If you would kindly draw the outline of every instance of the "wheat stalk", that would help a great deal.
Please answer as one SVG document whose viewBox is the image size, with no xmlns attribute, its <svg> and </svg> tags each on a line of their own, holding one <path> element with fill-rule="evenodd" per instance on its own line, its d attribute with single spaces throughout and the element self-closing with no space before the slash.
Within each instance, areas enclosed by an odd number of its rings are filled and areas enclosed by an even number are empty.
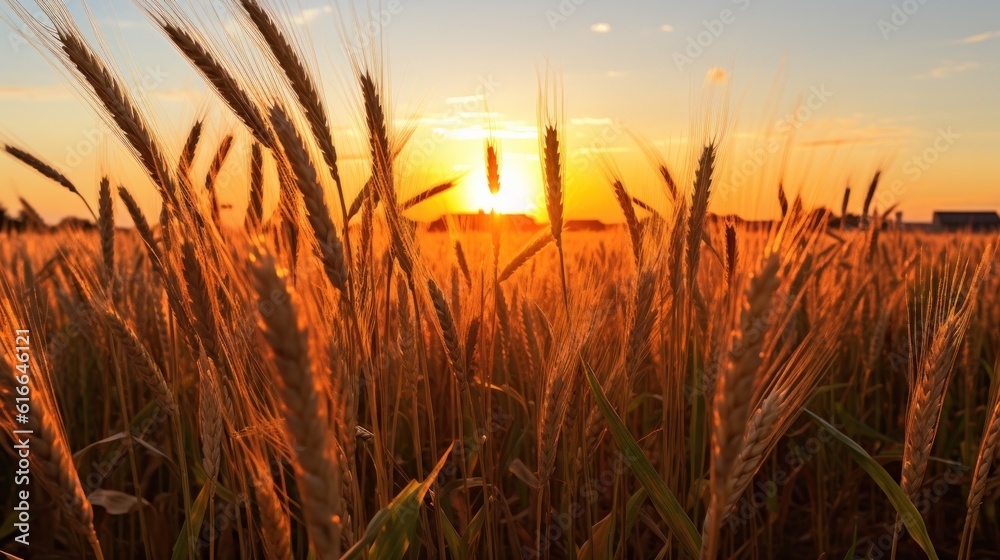
<svg viewBox="0 0 1000 560">
<path fill-rule="evenodd" d="M 778 285 L 779 260 L 776 252 L 765 258 L 757 275 L 752 278 L 748 287 L 740 317 L 740 328 L 733 342 L 726 369 L 717 381 L 711 418 L 711 461 L 710 478 L 711 498 L 703 531 L 704 535 L 702 553 L 703 558 L 714 559 L 717 553 L 719 530 L 729 495 L 727 484 L 738 463 L 749 413 L 756 375 L 763 361 L 761 353 L 765 336 L 758 332 L 770 307 L 772 297 Z"/>
<path fill-rule="evenodd" d="M 272 255 L 259 253 L 254 257 L 253 272 L 259 297 L 269 299 L 277 295 L 282 303 L 273 307 L 270 313 L 261 313 L 264 336 L 273 354 L 273 370 L 278 380 L 286 430 L 291 440 L 296 459 L 295 468 L 308 533 L 317 558 L 335 559 L 340 557 L 341 524 L 340 471 L 329 443 L 330 426 L 324 393 L 313 373 L 306 332 L 299 327 L 296 306 L 284 279 L 279 276 Z"/>
</svg>

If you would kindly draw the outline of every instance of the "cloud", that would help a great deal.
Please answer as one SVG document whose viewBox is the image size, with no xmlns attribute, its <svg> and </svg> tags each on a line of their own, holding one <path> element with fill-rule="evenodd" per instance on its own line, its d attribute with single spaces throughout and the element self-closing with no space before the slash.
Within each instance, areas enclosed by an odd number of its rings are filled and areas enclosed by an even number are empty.
<svg viewBox="0 0 1000 560">
<path fill-rule="evenodd" d="M 70 93 L 65 87 L 59 86 L 28 86 L 0 85 L 0 99 L 18 99 L 43 100 L 66 99 L 71 97 Z"/>
<path fill-rule="evenodd" d="M 966 44 L 982 42 L 991 39 L 1000 37 L 1000 30 L 995 31 L 991 31 L 982 33 L 963 38 L 957 42 L 961 43 Z"/>
<path fill-rule="evenodd" d="M 664 32 L 671 32 L 675 29 L 672 25 L 668 24 L 663 24 L 665 25 L 661 25 L 659 29 Z"/>
<path fill-rule="evenodd" d="M 712 67 L 707 70 L 705 77 L 706 83 L 717 84 L 724 83 L 727 79 L 728 75 L 726 71 L 719 67 Z"/>
<path fill-rule="evenodd" d="M 979 67 L 979 63 L 974 61 L 965 61 L 963 62 L 948 62 L 941 66 L 932 69 L 926 73 L 915 76 L 916 79 L 924 79 L 928 78 L 941 79 L 956 74 L 972 70 Z"/>
<path fill-rule="evenodd" d="M 592 117 L 579 117 L 570 119 L 570 124 L 577 126 L 610 126 L 616 123 L 613 119 L 605 117 L 598 118 Z"/>
<path fill-rule="evenodd" d="M 300 26 L 305 26 L 309 24 L 321 15 L 332 13 L 332 6 L 324 6 L 317 8 L 304 8 L 298 16 L 293 16 L 292 19 L 293 23 Z"/>
<path fill-rule="evenodd" d="M 449 97 L 444 100 L 447 105 L 476 106 L 481 105 L 484 101 L 484 96 L 480 95 L 470 95 L 468 96 L 463 96 Z"/>
<path fill-rule="evenodd" d="M 596 33 L 603 34 L 609 33 L 611 30 L 611 26 L 607 23 L 602 22 L 600 23 L 596 23 L 590 26 L 590 30 Z"/>
<path fill-rule="evenodd" d="M 476 124 L 464 124 L 463 119 L 442 119 L 436 124 L 431 116 L 419 119 L 421 123 L 431 126 L 434 134 L 450 140 L 482 140 L 491 136 L 500 139 L 532 139 L 537 138 L 537 126 L 526 124 L 520 121 L 511 121 L 495 123 L 495 127 L 492 131 L 484 125 Z"/>
</svg>

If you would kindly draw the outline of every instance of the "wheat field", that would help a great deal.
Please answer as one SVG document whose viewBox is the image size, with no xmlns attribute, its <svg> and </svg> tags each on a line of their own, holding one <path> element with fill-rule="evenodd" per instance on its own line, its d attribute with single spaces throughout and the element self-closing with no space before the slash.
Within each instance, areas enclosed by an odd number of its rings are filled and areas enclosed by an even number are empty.
<svg viewBox="0 0 1000 560">
<path fill-rule="evenodd" d="M 685 170 L 660 167 L 665 204 L 647 205 L 613 172 L 606 179 L 624 222 L 601 232 L 566 227 L 565 130 L 557 99 L 540 94 L 538 133 L 546 224 L 537 231 L 519 229 L 497 214 L 484 227 L 435 229 L 406 217 L 411 207 L 460 185 L 450 182 L 410 192 L 397 160 L 408 136 L 388 116 L 388 77 L 373 54 L 353 58 L 354 87 L 361 100 L 370 172 L 363 185 L 342 179 L 327 105 L 294 37 L 269 7 L 254 0 L 231 0 L 256 49 L 254 62 L 234 66 L 172 2 L 138 2 L 233 115 L 239 127 L 209 146 L 197 120 L 182 146 L 167 141 L 115 67 L 90 45 L 61 3 L 43 0 L 44 21 L 11 3 L 34 34 L 35 46 L 62 68 L 147 174 L 162 210 L 146 216 L 133 188 L 108 169 L 94 209 L 71 181 L 23 146 L 5 145 L 5 152 L 80 198 L 95 226 L 50 228 L 25 199 L 21 221 L 0 233 L 3 425 L 3 549 L 15 557 L 164 558 L 996 558 L 1000 479 L 990 470 L 1000 442 L 1000 291 L 994 234 L 914 232 L 897 227 L 871 204 L 880 180 L 871 180 L 860 216 L 836 214 L 789 199 L 781 186 L 759 194 L 781 198 L 781 219 L 754 223 L 709 212 L 726 144 L 709 132 Z M 249 203 L 240 225 L 221 220 L 216 182 L 226 162 L 239 168 Z M 18 537 L 18 468 L 31 472 L 30 544 Z M 495 194 L 505 189 L 498 139 L 482 147 L 488 185 Z M 16 429 L 30 434 L 30 460 L 22 462 Z M 30 395 L 27 424 L 13 403 Z"/>
</svg>

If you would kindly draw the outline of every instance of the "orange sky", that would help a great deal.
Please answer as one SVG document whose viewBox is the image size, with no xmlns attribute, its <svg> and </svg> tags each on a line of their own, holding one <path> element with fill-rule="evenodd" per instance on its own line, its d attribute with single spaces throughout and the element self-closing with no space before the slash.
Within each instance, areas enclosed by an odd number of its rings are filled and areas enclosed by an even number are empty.
<svg viewBox="0 0 1000 560">
<path fill-rule="evenodd" d="M 547 60 L 562 81 L 568 215 L 620 220 L 609 186 L 609 171 L 619 172 L 633 195 L 663 208 L 669 207 L 642 145 L 653 147 L 667 162 L 683 188 L 689 188 L 695 154 L 709 131 L 722 132 L 712 211 L 764 216 L 776 214 L 778 181 L 810 205 L 839 209 L 845 184 L 855 186 L 851 210 L 859 211 L 864 189 L 877 168 L 887 170 L 876 206 L 898 205 L 907 220 L 927 220 L 934 209 L 1000 208 L 1000 170 L 995 153 L 1000 134 L 1000 110 L 997 105 L 1000 34 L 983 23 L 1000 21 L 998 5 L 980 0 L 923 5 L 898 26 L 891 3 L 846 2 L 806 8 L 788 1 L 726 0 L 676 8 L 652 2 L 582 2 L 569 14 L 563 3 L 515 1 L 498 6 L 456 2 L 399 0 L 399 11 L 385 16 L 395 128 L 416 127 L 397 164 L 404 196 L 455 176 L 463 179 L 455 190 L 412 211 L 416 219 L 495 206 L 502 211 L 535 211 L 541 218 L 536 103 Z M 151 210 L 156 196 L 135 163 L 58 70 L 5 29 L 0 58 L 0 140 L 29 149 L 66 173 L 93 202 L 100 173 L 110 172 L 115 181 L 129 185 Z M 116 53 L 169 153 L 175 155 L 193 119 L 205 116 L 209 133 L 196 169 L 207 167 L 213 140 L 234 131 L 238 140 L 220 186 L 223 203 L 232 203 L 231 219 L 239 220 L 246 202 L 247 134 L 182 59 L 135 9 L 116 0 L 89 3 L 91 21 Z M 309 48 L 312 67 L 319 73 L 352 193 L 364 183 L 366 149 L 351 75 L 337 31 L 338 8 L 322 2 L 288 7 L 286 23 Z M 49 219 L 86 213 L 78 201 L 8 157 L 0 157 L 0 202 L 14 210 L 21 195 Z M 490 129 L 502 145 L 502 191 L 494 200 L 485 185 L 484 141 Z M 86 15 L 74 4 L 71 10 L 86 29 Z"/>
</svg>

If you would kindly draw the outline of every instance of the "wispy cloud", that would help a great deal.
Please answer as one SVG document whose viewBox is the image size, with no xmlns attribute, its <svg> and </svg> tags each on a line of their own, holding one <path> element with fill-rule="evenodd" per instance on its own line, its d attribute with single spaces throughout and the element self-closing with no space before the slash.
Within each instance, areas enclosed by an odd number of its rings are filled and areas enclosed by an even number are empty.
<svg viewBox="0 0 1000 560">
<path fill-rule="evenodd" d="M 663 32 L 671 32 L 675 29 L 672 25 L 668 24 L 665 24 L 660 26 L 660 30 Z"/>
<path fill-rule="evenodd" d="M 447 105 L 461 105 L 465 106 L 482 104 L 485 98 L 481 95 L 470 95 L 468 96 L 461 96 L 449 97 L 444 100 Z"/>
<path fill-rule="evenodd" d="M 65 88 L 61 86 L 26 86 L 0 85 L 0 99 L 23 99 L 40 100 L 69 99 L 71 96 L 69 91 Z"/>
<path fill-rule="evenodd" d="M 948 77 L 952 75 L 962 73 L 979 67 L 979 63 L 975 61 L 965 61 L 961 62 L 949 62 L 934 68 L 924 74 L 920 74 L 914 77 L 920 79 L 928 79 L 926 78 L 940 79 Z"/>
<path fill-rule="evenodd" d="M 979 43 L 991 39 L 996 38 L 1000 38 L 1000 30 L 996 30 L 994 31 L 990 31 L 970 36 L 964 38 L 959 40 L 958 42 L 964 44 Z"/>
<path fill-rule="evenodd" d="M 305 8 L 296 16 L 292 16 L 292 22 L 300 26 L 304 26 L 308 25 L 313 21 L 322 15 L 332 13 L 333 10 L 331 6 L 322 6 L 324 7 L 312 8 Z"/>
<path fill-rule="evenodd" d="M 494 138 L 507 139 L 532 139 L 537 137 L 537 130 L 535 126 L 514 122 L 498 123 L 496 129 L 492 131 L 484 125 L 478 125 L 451 127 L 438 127 L 433 129 L 434 133 L 451 140 L 482 140 L 492 135 Z"/>
<path fill-rule="evenodd" d="M 611 30 L 610 24 L 604 22 L 594 23 L 596 24 L 591 25 L 590 30 L 596 33 L 603 34 L 609 33 Z"/>
</svg>

